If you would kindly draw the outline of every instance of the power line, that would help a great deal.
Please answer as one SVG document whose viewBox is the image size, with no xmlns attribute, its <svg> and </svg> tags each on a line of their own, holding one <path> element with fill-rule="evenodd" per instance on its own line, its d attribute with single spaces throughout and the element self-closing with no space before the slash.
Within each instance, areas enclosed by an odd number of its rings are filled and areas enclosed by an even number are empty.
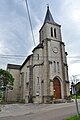
<svg viewBox="0 0 80 120">
<path fill-rule="evenodd" d="M 24 57 L 24 59 L 28 57 L 29 56 L 21 55 L 2 55 L 1 53 L 0 58 L 0 59 L 4 58 L 13 59 L 23 59 Z M 67 58 L 72 60 L 76 60 L 80 61 L 80 56 L 68 56 Z M 53 56 L 49 56 L 49 58 L 53 59 L 56 58 L 60 58 L 62 57 L 56 56 L 57 57 Z M 48 56 L 41 56 L 40 54 L 39 58 L 42 59 L 46 58 Z M 36 54 L 34 57 L 33 55 L 33 59 L 36 60 L 37 56 Z"/>
<path fill-rule="evenodd" d="M 0 57 L 6 56 L 9 57 L 7 56 L 12 57 L 26 57 L 26 55 L 22 55 L 10 54 L 0 54 Z M 80 56 L 69 56 L 66 58 L 78 58 L 79 60 Z M 40 55 L 38 56 L 43 57 L 47 57 L 44 55 L 45 56 Z M 52 58 L 56 56 L 50 56 L 48 57 L 52 57 Z M 33 56 L 36 57 L 38 55 Z M 58 56 L 55 57 L 60 58 Z"/>
<path fill-rule="evenodd" d="M 9 54 L 3 55 L 5 54 L 0 54 L 0 57 L 27 57 L 23 55 L 16 55 L 12 54 L 8 55 Z"/>
<path fill-rule="evenodd" d="M 35 47 L 35 42 L 33 30 L 32 24 L 30 16 L 29 7 L 28 9 L 28 4 L 27 0 L 25 0 L 27 9 L 29 20 L 31 30 L 33 41 Z"/>
<path fill-rule="evenodd" d="M 23 55 L 0 55 L 0 59 L 2 57 L 23 57 L 21 58 L 26 57 L 28 56 Z M 67 58 L 75 59 L 73 58 L 77 59 L 75 58 L 80 59 L 80 56 L 68 56 Z M 48 56 L 51 58 L 60 58 L 62 57 L 55 56 L 57 57 L 53 56 Z M 38 56 L 41 57 L 48 57 L 44 55 L 45 56 Z M 36 55 L 32 57 L 37 57 L 37 55 Z"/>
</svg>

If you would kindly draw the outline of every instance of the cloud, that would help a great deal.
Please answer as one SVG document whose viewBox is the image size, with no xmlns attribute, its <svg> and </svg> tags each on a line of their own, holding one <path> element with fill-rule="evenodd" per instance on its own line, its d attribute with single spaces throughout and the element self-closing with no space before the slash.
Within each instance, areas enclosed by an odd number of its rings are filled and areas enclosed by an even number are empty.
<svg viewBox="0 0 80 120">
<path fill-rule="evenodd" d="M 27 11 L 25 7 L 25 2 L 23 1 L 15 0 L 11 1 L 9 0 L 5 1 L 7 0 L 2 0 L 0 4 L 0 54 L 7 55 L 5 56 L 10 55 L 25 55 L 27 56 L 31 50 L 33 46 L 33 42 L 31 32 L 28 18 Z M 17 62 L 15 58 L 9 57 L 5 58 L 1 57 L 0 59 L 0 63 L 1 63 L 0 67 L 5 66 L 10 62 L 11 63 L 21 64 L 23 59 L 25 58 L 19 60 L 17 57 Z M 31 15 L 33 19 L 33 23 L 37 24 L 38 26 L 39 21 L 33 12 L 31 12 Z M 38 35 L 36 34 L 37 30 L 36 25 L 32 27 L 34 27 L 34 35 L 36 39 L 36 44 L 39 44 L 37 43 L 38 41 Z M 3 64 L 3 58 L 5 62 Z"/>
<path fill-rule="evenodd" d="M 76 75 L 80 74 L 79 70 L 80 72 L 80 63 L 75 63 L 71 65 L 70 64 L 69 71 L 69 75 L 72 76 L 72 75 Z"/>
<path fill-rule="evenodd" d="M 15 54 L 19 55 L 20 54 L 24 55 L 26 52 L 27 54 L 26 45 L 28 49 L 29 47 L 30 49 L 29 44 L 30 42 L 27 36 L 28 36 L 29 32 L 27 29 L 27 26 L 28 25 L 27 20 L 25 14 L 26 14 L 24 10 L 24 7 L 23 9 L 21 8 L 22 6 L 23 5 L 19 6 L 19 3 L 17 4 L 16 5 L 14 1 L 7 0 L 7 3 L 6 0 L 2 0 L 0 4 L 0 54 L 7 55 L 12 54 L 10 55 L 14 54 L 15 56 Z M 11 59 L 13 58 L 8 58 L 10 59 L 3 57 L 5 58 L 1 57 L 0 58 L 0 65 L 1 63 L 0 67 L 4 66 L 3 67 L 3 69 L 5 65 L 6 66 L 8 62 L 12 63 L 11 62 L 15 63 L 16 62 L 15 58 Z M 18 60 L 20 64 L 20 62 L 22 61 Z M 3 64 L 3 60 L 5 61 Z M 27 25 L 25 25 L 26 24 L 27 22 Z"/>
<path fill-rule="evenodd" d="M 36 45 L 39 43 L 39 32 L 38 32 L 43 23 L 46 11 L 46 7 L 48 3 L 49 4 L 51 12 L 55 21 L 62 25 L 62 38 L 66 45 L 66 50 L 68 53 L 68 59 L 69 69 L 69 73 L 74 73 L 73 67 L 77 69 L 76 72 L 77 75 L 79 68 L 80 70 L 80 58 L 75 58 L 75 56 L 79 56 L 80 56 L 80 28 L 79 24 L 80 18 L 80 0 L 72 1 L 74 0 L 56 0 L 55 2 L 51 0 L 38 0 L 35 2 L 32 0 L 30 1 L 28 0 L 28 2 L 30 13 L 33 29 Z M 26 7 L 25 0 L 1 0 L 0 3 L 0 54 L 11 55 L 9 54 L 19 55 L 23 55 L 25 56 L 30 55 L 34 47 L 31 31 L 29 23 L 28 15 Z M 10 63 L 21 64 L 24 59 L 24 57 L 19 59 L 20 58 L 14 58 L 10 57 L 12 58 L 0 58 L 0 67 L 4 68 L 5 66 L 6 68 L 7 63 Z M 74 56 L 73 58 L 70 58 L 70 56 Z M 78 66 L 78 70 L 77 68 Z"/>
<path fill-rule="evenodd" d="M 75 56 L 78 56 L 80 55 L 80 49 L 79 44 L 80 46 L 80 39 L 79 41 L 80 37 L 80 31 L 79 33 L 80 29 L 79 25 L 80 21 L 79 23 L 80 19 L 80 6 L 79 8 L 80 4 L 80 1 L 78 0 L 74 1 L 72 0 L 68 0 L 66 1 L 62 0 L 63 3 L 62 4 L 60 11 L 61 16 L 60 19 L 62 25 L 62 29 L 63 41 L 65 41 L 66 45 L 66 49 L 68 53 L 69 58 L 70 57 L 70 56 L 74 56 L 74 58 L 72 58 L 74 59 L 68 58 L 69 65 L 72 64 L 71 66 L 75 64 L 76 63 L 80 64 L 80 58 L 78 57 L 79 58 L 75 58 Z"/>
</svg>

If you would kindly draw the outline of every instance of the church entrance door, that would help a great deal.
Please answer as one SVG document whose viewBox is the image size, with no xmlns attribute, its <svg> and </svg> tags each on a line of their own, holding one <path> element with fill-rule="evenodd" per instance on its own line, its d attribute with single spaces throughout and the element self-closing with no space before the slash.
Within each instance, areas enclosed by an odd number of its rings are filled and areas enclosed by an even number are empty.
<svg viewBox="0 0 80 120">
<path fill-rule="evenodd" d="M 53 83 L 53 90 L 54 88 L 53 92 L 54 90 L 54 95 L 55 99 L 61 99 L 61 85 L 60 81 L 56 78 L 54 78 Z"/>
</svg>

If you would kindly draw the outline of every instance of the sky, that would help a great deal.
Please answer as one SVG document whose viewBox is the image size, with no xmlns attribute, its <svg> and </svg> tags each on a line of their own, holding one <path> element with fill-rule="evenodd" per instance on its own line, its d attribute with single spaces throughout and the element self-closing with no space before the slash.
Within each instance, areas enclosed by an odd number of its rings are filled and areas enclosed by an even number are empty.
<svg viewBox="0 0 80 120">
<path fill-rule="evenodd" d="M 34 35 L 36 46 L 39 42 L 39 30 L 41 27 L 43 23 L 45 16 L 47 8 L 47 4 L 49 5 L 50 9 L 50 10 L 55 21 L 61 25 L 62 39 L 66 46 L 65 45 L 66 50 L 68 53 L 68 62 L 69 76 L 76 75 L 78 75 L 79 77 L 80 71 L 80 0 L 37 0 L 27 0 L 30 14 L 32 24 Z M 25 59 L 31 52 L 35 46 L 32 38 L 31 32 L 28 15 L 28 12 L 27 12 L 25 0 L 0 0 L 0 69 L 6 69 L 8 63 L 13 64 L 19 64 L 21 65 Z"/>
</svg>

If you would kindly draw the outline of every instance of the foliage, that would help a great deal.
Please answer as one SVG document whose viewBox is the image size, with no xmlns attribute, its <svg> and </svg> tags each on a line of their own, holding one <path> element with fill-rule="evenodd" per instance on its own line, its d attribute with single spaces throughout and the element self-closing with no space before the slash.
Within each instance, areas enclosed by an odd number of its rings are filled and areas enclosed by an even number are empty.
<svg viewBox="0 0 80 120">
<path fill-rule="evenodd" d="M 0 99 L 2 96 L 2 91 L 0 89 Z"/>
<path fill-rule="evenodd" d="M 77 99 L 80 99 L 80 95 L 77 95 Z M 74 96 L 73 94 L 72 99 L 75 99 L 75 95 Z"/>
<path fill-rule="evenodd" d="M 80 120 L 80 116 L 74 115 L 76 116 L 69 117 L 71 118 L 65 119 L 66 120 Z"/>
<path fill-rule="evenodd" d="M 13 86 L 14 80 L 13 76 L 6 70 L 0 69 L 0 88 L 2 88 L 3 86 L 3 88 L 7 86 L 7 85 L 12 86 Z"/>
</svg>

